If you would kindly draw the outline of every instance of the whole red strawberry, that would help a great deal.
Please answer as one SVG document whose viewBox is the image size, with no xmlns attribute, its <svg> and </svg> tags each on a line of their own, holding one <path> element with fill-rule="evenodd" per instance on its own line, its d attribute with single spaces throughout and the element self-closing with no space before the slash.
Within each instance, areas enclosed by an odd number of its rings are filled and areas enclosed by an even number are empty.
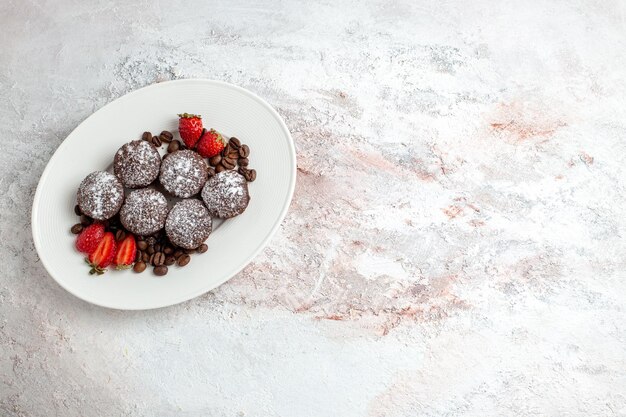
<svg viewBox="0 0 626 417">
<path fill-rule="evenodd" d="M 116 269 L 128 269 L 134 264 L 136 255 L 136 242 L 134 237 L 132 234 L 128 234 L 122 241 L 117 249 L 113 263 L 116 265 Z"/>
<path fill-rule="evenodd" d="M 200 115 L 189 114 L 187 113 L 178 114 L 179 118 L 179 133 L 186 146 L 191 149 L 195 147 L 202 134 L 203 128 L 201 117 Z"/>
<path fill-rule="evenodd" d="M 106 268 L 112 263 L 116 253 L 116 244 L 114 235 L 110 232 L 106 232 L 94 251 L 89 256 L 86 260 L 91 267 L 90 274 L 96 274 L 100 275 L 104 273 Z"/>
<path fill-rule="evenodd" d="M 75 245 L 76 249 L 81 252 L 87 254 L 91 254 L 96 248 L 102 239 L 105 233 L 105 226 L 101 223 L 93 223 L 82 231 L 78 236 Z"/>
<path fill-rule="evenodd" d="M 202 157 L 209 158 L 219 154 L 224 148 L 226 143 L 222 135 L 217 132 L 213 129 L 205 132 L 200 139 L 196 150 Z"/>
</svg>

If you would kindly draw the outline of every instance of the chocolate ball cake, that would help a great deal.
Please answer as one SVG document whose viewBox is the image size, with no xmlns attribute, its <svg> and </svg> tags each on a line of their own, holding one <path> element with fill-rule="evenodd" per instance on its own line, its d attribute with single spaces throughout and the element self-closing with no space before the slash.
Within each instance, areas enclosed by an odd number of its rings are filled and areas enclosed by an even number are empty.
<svg viewBox="0 0 626 417">
<path fill-rule="evenodd" d="M 211 216 L 225 219 L 236 216 L 244 212 L 249 202 L 249 196 L 247 183 L 245 178 L 240 174 L 232 170 L 227 170 L 219 173 L 209 179 L 206 183 L 202 191 L 202 198 Z"/>
<path fill-rule="evenodd" d="M 195 249 L 207 239 L 212 230 L 212 220 L 207 209 L 200 200 L 194 199 L 187 199 L 179 202 L 170 210 L 165 225 L 165 229 L 167 236 L 172 243 L 184 249 Z"/>
<path fill-rule="evenodd" d="M 81 183 L 78 189 L 77 196 L 77 202 L 82 212 L 88 216 L 96 220 L 105 220 L 111 218 L 119 211 L 124 199 L 124 192 L 122 184 L 116 176 L 107 172 L 101 171 L 96 171 L 88 175 Z"/>
<path fill-rule="evenodd" d="M 161 157 L 155 146 L 144 140 L 136 140 L 123 145 L 116 153 L 114 159 L 114 172 L 125 186 L 131 188 L 140 188 L 145 187 L 152 183 L 158 176 L 161 163 Z"/>
<path fill-rule="evenodd" d="M 153 189 L 145 189 L 131 191 L 120 211 L 120 221 L 125 228 L 135 234 L 143 236 L 152 234 L 163 228 L 168 214 L 168 207 L 166 198 L 163 194 Z"/>
<path fill-rule="evenodd" d="M 208 168 L 203 158 L 197 152 L 190 150 L 180 150 L 167 155 L 163 160 L 161 166 L 159 179 L 164 188 L 170 193 L 178 197 L 185 198 L 190 197 L 198 193 L 204 185 L 208 177 Z"/>
</svg>

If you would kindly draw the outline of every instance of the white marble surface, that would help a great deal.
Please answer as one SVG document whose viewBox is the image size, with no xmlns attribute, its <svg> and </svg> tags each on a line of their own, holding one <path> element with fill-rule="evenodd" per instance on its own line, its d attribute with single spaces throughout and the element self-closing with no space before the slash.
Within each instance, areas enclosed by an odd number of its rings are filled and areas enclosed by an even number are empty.
<svg viewBox="0 0 626 417">
<path fill-rule="evenodd" d="M 0 416 L 465 416 L 510 415 L 626 416 L 626 2 L 450 1 L 328 2 L 166 1 L 5 1 L 0 4 L 0 103 L 2 150 L 0 161 Z M 283 115 L 296 141 L 299 163 L 297 189 L 289 215 L 268 248 L 238 276 L 211 293 L 178 306 L 149 312 L 111 311 L 86 304 L 59 288 L 40 265 L 31 240 L 29 212 L 37 181 L 52 153 L 76 125 L 103 105 L 136 88 L 163 80 L 192 77 L 214 78 L 241 85 L 265 97 Z"/>
</svg>

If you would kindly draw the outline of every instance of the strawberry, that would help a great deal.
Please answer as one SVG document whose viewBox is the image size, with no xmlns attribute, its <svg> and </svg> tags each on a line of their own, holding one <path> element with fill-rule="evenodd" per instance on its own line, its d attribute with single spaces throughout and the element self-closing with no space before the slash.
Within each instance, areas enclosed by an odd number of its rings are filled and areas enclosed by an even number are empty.
<svg viewBox="0 0 626 417">
<path fill-rule="evenodd" d="M 110 265 L 115 257 L 116 249 L 115 236 L 110 232 L 106 232 L 96 248 L 89 256 L 86 260 L 91 267 L 90 274 L 96 274 L 100 275 L 104 273 L 106 269 L 106 267 Z"/>
<path fill-rule="evenodd" d="M 96 248 L 102 239 L 105 233 L 105 226 L 101 223 L 93 223 L 93 224 L 84 229 L 78 236 L 75 245 L 76 249 L 81 252 L 87 254 L 91 254 Z"/>
<path fill-rule="evenodd" d="M 116 269 L 126 269 L 130 268 L 133 264 L 135 260 L 136 254 L 136 242 L 134 237 L 132 234 L 128 234 L 121 243 L 117 251 L 113 262 L 116 266 Z"/>
<path fill-rule="evenodd" d="M 193 149 L 200 138 L 202 134 L 203 128 L 201 117 L 200 115 L 189 114 L 187 113 L 178 114 L 179 118 L 179 133 L 185 144 L 188 148 Z"/>
<path fill-rule="evenodd" d="M 218 155 L 224 148 L 226 143 L 222 135 L 217 132 L 213 129 L 211 129 L 203 134 L 198 143 L 197 151 L 202 157 L 209 158 Z"/>
</svg>

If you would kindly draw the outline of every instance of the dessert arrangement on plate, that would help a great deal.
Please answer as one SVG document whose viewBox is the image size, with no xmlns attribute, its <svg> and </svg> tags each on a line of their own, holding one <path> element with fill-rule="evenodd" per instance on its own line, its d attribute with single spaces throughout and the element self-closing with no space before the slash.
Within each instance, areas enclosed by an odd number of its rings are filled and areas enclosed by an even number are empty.
<svg viewBox="0 0 626 417">
<path fill-rule="evenodd" d="M 168 267 L 175 265 L 182 267 L 189 263 L 193 253 L 205 253 L 209 246 L 205 243 L 212 231 L 214 218 L 227 219 L 243 214 L 250 200 L 247 184 L 256 180 L 256 170 L 248 168 L 250 148 L 234 136 L 227 140 L 217 131 L 204 129 L 200 115 L 183 113 L 179 115 L 179 133 L 182 141 L 176 140 L 171 132 L 163 131 L 158 137 L 144 131 L 141 139 L 124 144 L 114 155 L 113 172 L 97 171 L 91 173 L 79 184 L 75 212 L 80 218 L 80 222 L 71 227 L 71 232 L 76 235 L 75 248 L 86 256 L 90 274 L 103 274 L 108 268 L 127 269 L 140 273 L 152 266 L 155 275 L 162 276 L 168 274 Z M 167 153 L 162 157 L 158 150 L 167 144 Z"/>
</svg>

